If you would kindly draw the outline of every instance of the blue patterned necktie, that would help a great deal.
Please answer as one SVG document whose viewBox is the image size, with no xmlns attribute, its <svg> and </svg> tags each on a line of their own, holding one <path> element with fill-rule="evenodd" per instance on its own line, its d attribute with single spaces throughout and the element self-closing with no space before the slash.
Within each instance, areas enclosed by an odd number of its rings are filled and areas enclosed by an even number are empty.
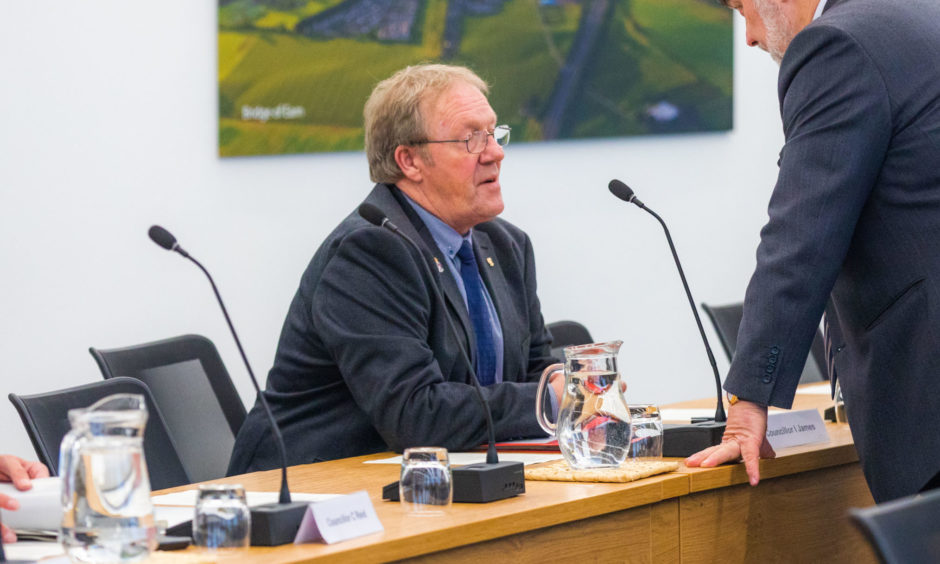
<svg viewBox="0 0 940 564">
<path fill-rule="evenodd" d="M 460 274 L 466 291 L 469 313 L 476 339 L 476 373 L 479 383 L 484 386 L 495 384 L 495 351 L 492 321 L 485 297 L 485 290 L 470 241 L 465 240 L 457 254 L 461 262 Z"/>
</svg>

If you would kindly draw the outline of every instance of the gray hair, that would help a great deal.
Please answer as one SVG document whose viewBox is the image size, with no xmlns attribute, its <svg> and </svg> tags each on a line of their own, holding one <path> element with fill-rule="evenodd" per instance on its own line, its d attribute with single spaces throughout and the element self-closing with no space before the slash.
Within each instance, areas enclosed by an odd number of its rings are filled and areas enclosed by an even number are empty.
<svg viewBox="0 0 940 564">
<path fill-rule="evenodd" d="M 488 85 L 470 69 L 464 67 L 439 64 L 422 64 L 406 67 L 378 84 L 372 92 L 364 107 L 365 146 L 371 178 L 374 182 L 395 183 L 403 178 L 403 174 L 395 160 L 395 150 L 400 145 L 408 145 L 424 138 L 427 134 L 420 106 L 424 102 L 432 103 L 455 83 L 463 82 L 479 89 L 485 96 L 488 92 Z"/>
</svg>

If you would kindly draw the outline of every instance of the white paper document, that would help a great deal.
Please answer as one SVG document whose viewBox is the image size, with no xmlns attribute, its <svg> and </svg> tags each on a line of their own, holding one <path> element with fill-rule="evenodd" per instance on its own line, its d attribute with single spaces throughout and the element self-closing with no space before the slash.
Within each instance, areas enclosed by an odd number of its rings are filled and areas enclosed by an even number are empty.
<svg viewBox="0 0 940 564">
<path fill-rule="evenodd" d="M 188 490 L 180 492 L 160 495 L 151 497 L 154 505 L 167 506 L 176 506 L 195 507 L 197 490 Z M 250 491 L 246 493 L 247 502 L 250 507 L 266 504 L 278 502 L 279 496 L 279 492 L 256 492 Z M 337 496 L 337 494 L 297 493 L 291 492 L 291 497 L 292 501 L 313 503 L 326 500 Z"/>
<path fill-rule="evenodd" d="M 709 408 L 661 408 L 660 413 L 662 421 L 670 423 L 689 423 L 692 418 L 703 418 L 714 417 L 715 413 L 715 407 Z"/>
<path fill-rule="evenodd" d="M 32 479 L 32 489 L 25 491 L 18 490 L 10 483 L 0 483 L 0 492 L 18 501 L 20 506 L 16 511 L 0 510 L 0 517 L 3 523 L 14 529 L 59 530 L 62 518 L 61 491 L 61 482 L 59 477 Z"/>
<path fill-rule="evenodd" d="M 519 462 L 526 464 L 534 464 L 563 459 L 562 455 L 558 453 L 526 453 L 504 452 L 499 454 L 499 460 L 502 462 L 510 461 Z M 486 462 L 486 452 L 449 452 L 449 461 L 451 466 L 461 466 Z M 402 455 L 388 458 L 366 461 L 363 463 L 370 464 L 388 464 L 401 465 L 402 461 Z"/>
<path fill-rule="evenodd" d="M 172 506 L 158 506 L 154 505 L 154 517 L 159 529 L 165 529 L 174 527 L 185 522 L 190 521 L 194 518 L 194 507 Z"/>
<path fill-rule="evenodd" d="M 64 549 L 60 543 L 56 542 L 24 541 L 19 541 L 15 543 L 4 544 L 4 550 L 8 560 L 32 561 L 55 557 L 61 557 L 50 560 L 43 560 L 43 564 L 70 564 L 70 560 L 65 555 Z"/>
<path fill-rule="evenodd" d="M 660 410 L 661 418 L 664 423 L 674 423 L 687 424 L 694 418 L 713 418 L 715 414 L 715 406 L 708 408 L 663 408 Z M 772 407 L 768 410 L 771 412 L 784 411 L 777 408 Z"/>
<path fill-rule="evenodd" d="M 805 385 L 798 388 L 796 392 L 797 394 L 812 395 L 824 395 L 831 398 L 832 392 L 831 385 L 829 381 L 817 383 L 810 385 Z"/>
</svg>

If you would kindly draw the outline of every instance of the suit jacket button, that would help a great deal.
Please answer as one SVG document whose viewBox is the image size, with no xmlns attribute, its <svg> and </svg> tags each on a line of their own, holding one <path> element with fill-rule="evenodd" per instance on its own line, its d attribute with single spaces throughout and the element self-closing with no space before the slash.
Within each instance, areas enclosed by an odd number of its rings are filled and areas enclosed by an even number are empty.
<svg viewBox="0 0 940 564">
<path fill-rule="evenodd" d="M 774 355 L 778 354 L 780 352 L 778 347 L 777 346 L 773 346 L 770 350 L 770 352 Z"/>
<path fill-rule="evenodd" d="M 763 379 L 763 382 L 766 384 L 771 383 L 772 379 L 773 381 L 772 375 L 771 377 L 768 373 Z"/>
</svg>

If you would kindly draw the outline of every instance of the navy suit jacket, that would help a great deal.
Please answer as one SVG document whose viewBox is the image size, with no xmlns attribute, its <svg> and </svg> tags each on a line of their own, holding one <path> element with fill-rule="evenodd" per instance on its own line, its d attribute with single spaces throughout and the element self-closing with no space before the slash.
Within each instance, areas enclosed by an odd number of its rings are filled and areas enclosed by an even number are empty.
<svg viewBox="0 0 940 564">
<path fill-rule="evenodd" d="M 852 432 L 873 497 L 879 502 L 915 493 L 940 470 L 940 224 L 940 3 L 936 0 L 829 0 L 823 14 L 794 38 L 780 64 L 779 93 L 786 142 L 780 156 L 778 181 L 769 204 L 769 221 L 761 232 L 756 269 L 748 287 L 736 352 L 724 387 L 742 398 L 780 407 L 790 407 L 810 345 L 824 308 L 833 329 L 834 370 L 843 388 Z"/>
<path fill-rule="evenodd" d="M 283 432 L 290 465 L 418 446 L 441 446 L 458 451 L 486 442 L 485 420 L 467 369 L 459 354 L 462 347 L 472 359 L 475 349 L 471 321 L 452 273 L 426 227 L 395 186 L 378 184 L 366 198 L 422 248 L 422 257 L 397 235 L 368 223 L 353 212 L 323 241 L 303 275 L 298 290 L 290 306 L 264 393 Z M 498 313 L 504 337 L 503 382 L 483 388 L 491 410 L 498 440 L 543 434 L 535 419 L 535 394 L 541 370 L 554 361 L 550 352 L 551 338 L 545 327 L 536 293 L 534 255 L 528 235 L 506 221 L 496 219 L 474 226 L 473 241 L 482 275 Z M 277 467 L 279 462 L 265 416 L 256 401 L 237 437 L 228 473 L 233 474 Z M 434 299 L 432 283 L 442 287 L 446 302 L 443 306 Z M 419 260 L 427 263 L 435 280 L 429 280 Z M 452 334 L 446 317 L 454 320 L 459 335 Z"/>
</svg>

